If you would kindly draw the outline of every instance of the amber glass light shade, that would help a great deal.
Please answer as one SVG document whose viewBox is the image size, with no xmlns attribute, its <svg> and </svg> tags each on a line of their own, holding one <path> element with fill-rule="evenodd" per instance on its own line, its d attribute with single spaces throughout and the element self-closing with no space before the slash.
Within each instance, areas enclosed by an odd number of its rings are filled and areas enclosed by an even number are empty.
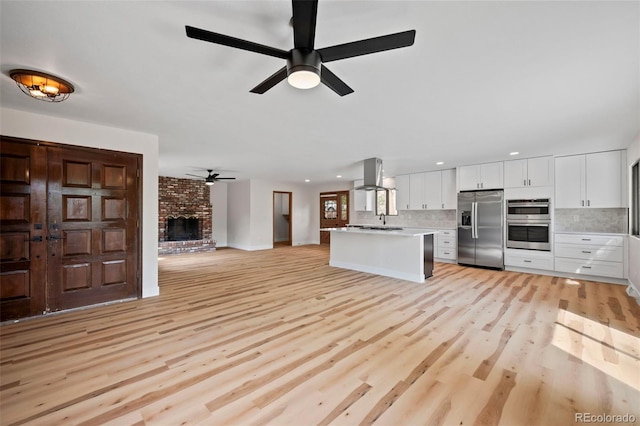
<svg viewBox="0 0 640 426">
<path fill-rule="evenodd" d="M 24 93 L 36 99 L 51 102 L 60 102 L 68 98 L 71 93 L 75 90 L 72 84 L 60 78 L 42 72 L 20 69 L 10 71 L 10 76 L 16 83 Z"/>
</svg>

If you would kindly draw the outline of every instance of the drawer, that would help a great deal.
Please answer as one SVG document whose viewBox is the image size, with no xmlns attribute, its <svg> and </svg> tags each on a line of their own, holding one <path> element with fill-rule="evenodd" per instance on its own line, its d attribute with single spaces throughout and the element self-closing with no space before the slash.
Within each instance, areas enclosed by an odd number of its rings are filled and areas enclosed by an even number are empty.
<svg viewBox="0 0 640 426">
<path fill-rule="evenodd" d="M 527 268 L 543 270 L 554 270 L 553 265 L 553 258 L 550 257 L 546 258 L 524 257 L 521 256 L 505 255 L 505 266 L 509 266 Z"/>
<path fill-rule="evenodd" d="M 618 246 L 622 247 L 624 244 L 624 237 L 620 236 L 595 235 L 575 234 L 569 234 L 555 233 L 555 242 L 557 243 L 578 244 L 582 246 L 585 245 L 610 246 Z"/>
<path fill-rule="evenodd" d="M 596 260 L 618 262 L 623 262 L 624 252 L 623 247 L 617 246 L 602 246 L 598 247 L 586 245 L 581 245 L 561 243 L 556 242 L 555 247 L 555 255 L 559 257 L 592 260 Z"/>
<path fill-rule="evenodd" d="M 454 249 L 440 248 L 437 252 L 435 258 L 455 260 L 457 257 L 457 252 L 454 247 Z"/>
<path fill-rule="evenodd" d="M 441 235 L 439 235 L 438 240 L 438 248 L 453 249 L 455 249 L 457 245 L 457 240 L 453 237 L 445 237 Z"/>
<path fill-rule="evenodd" d="M 457 231 L 455 230 L 439 230 L 438 233 L 439 236 L 451 237 L 455 239 L 456 237 Z"/>
<path fill-rule="evenodd" d="M 623 264 L 616 262 L 609 262 L 593 260 L 589 261 L 582 261 L 578 259 L 573 259 L 558 257 L 555 258 L 555 271 L 581 275 L 590 275 L 617 278 L 623 278 Z"/>
</svg>

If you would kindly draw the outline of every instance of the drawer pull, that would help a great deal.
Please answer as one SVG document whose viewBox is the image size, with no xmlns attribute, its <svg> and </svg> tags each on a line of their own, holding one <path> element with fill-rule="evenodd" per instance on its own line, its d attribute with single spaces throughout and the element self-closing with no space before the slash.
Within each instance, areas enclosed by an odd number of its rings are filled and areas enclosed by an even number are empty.
<svg viewBox="0 0 640 426">
<path fill-rule="evenodd" d="M 589 254 L 590 254 L 593 252 L 584 250 L 583 249 L 582 253 Z"/>
<path fill-rule="evenodd" d="M 533 261 L 529 260 L 525 260 L 527 259 L 523 260 L 523 262 L 527 263 L 531 263 Z"/>
<path fill-rule="evenodd" d="M 580 240 L 585 241 L 591 241 L 591 239 L 589 238 L 583 238 Z"/>
<path fill-rule="evenodd" d="M 445 255 L 450 255 L 450 253 L 448 252 L 444 252 Z"/>
<path fill-rule="evenodd" d="M 583 266 L 583 269 L 591 269 L 591 267 L 589 266 Z"/>
</svg>

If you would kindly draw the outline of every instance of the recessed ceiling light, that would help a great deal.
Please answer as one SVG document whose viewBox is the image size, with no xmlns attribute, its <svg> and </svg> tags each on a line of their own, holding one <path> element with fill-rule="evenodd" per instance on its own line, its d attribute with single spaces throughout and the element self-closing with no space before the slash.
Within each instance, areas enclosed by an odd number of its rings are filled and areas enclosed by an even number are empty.
<svg viewBox="0 0 640 426">
<path fill-rule="evenodd" d="M 338 175 L 335 177 L 339 178 L 342 178 L 342 175 Z"/>
<path fill-rule="evenodd" d="M 436 165 L 442 165 L 445 163 L 443 161 L 440 161 L 436 162 Z"/>
<path fill-rule="evenodd" d="M 305 183 L 306 181 L 307 183 L 311 181 L 309 179 L 305 179 Z"/>
<path fill-rule="evenodd" d="M 508 155 L 514 156 L 519 154 L 519 152 L 515 151 L 513 152 L 512 152 Z"/>
</svg>

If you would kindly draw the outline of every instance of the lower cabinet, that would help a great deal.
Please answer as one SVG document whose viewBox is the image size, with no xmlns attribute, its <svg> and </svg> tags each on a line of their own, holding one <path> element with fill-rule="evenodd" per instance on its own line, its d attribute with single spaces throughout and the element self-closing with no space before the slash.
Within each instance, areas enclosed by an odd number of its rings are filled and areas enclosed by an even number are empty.
<svg viewBox="0 0 640 426">
<path fill-rule="evenodd" d="M 457 230 L 440 230 L 433 236 L 437 236 L 436 241 L 437 241 L 434 256 L 438 260 L 448 262 L 457 262 Z"/>
<path fill-rule="evenodd" d="M 505 266 L 553 271 L 554 269 L 554 262 L 553 255 L 549 252 L 530 250 L 506 249 L 505 251 L 504 260 Z"/>
<path fill-rule="evenodd" d="M 600 234 L 571 234 L 555 233 L 555 270 L 559 272 L 615 278 L 624 278 L 625 274 L 624 269 L 625 237 L 620 235 Z"/>
</svg>

